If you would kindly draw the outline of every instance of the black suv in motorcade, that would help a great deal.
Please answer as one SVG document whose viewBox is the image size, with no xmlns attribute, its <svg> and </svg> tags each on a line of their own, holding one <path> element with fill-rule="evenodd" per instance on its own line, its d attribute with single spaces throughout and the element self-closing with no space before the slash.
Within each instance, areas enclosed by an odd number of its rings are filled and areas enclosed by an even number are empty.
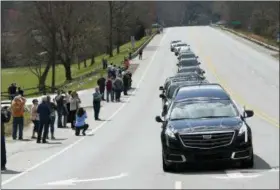
<svg viewBox="0 0 280 190">
<path fill-rule="evenodd" d="M 174 93 L 176 89 L 182 86 L 186 87 L 186 86 L 190 85 L 199 84 L 203 84 L 210 83 L 207 80 L 195 81 L 181 80 L 177 81 L 175 80 L 174 82 L 173 80 L 167 89 L 167 90 L 162 92 L 159 96 L 162 100 L 163 106 L 163 109 L 167 109 L 164 107 L 166 104 L 166 106 L 170 105 L 171 100 L 174 98 Z"/>
<path fill-rule="evenodd" d="M 172 171 L 176 170 L 178 165 L 182 164 L 205 163 L 218 162 L 222 161 L 239 162 L 242 167 L 249 168 L 253 167 L 254 163 L 252 139 L 252 134 L 251 129 L 245 119 L 251 117 L 255 114 L 252 110 L 244 110 L 242 114 L 237 106 L 224 89 L 218 84 L 205 84 L 183 87 L 177 90 L 177 94 L 168 109 L 163 120 L 160 116 L 156 116 L 156 121 L 162 124 L 161 140 L 162 146 L 162 159 L 164 171 Z"/>
<path fill-rule="evenodd" d="M 179 81 L 201 81 L 206 80 L 206 77 L 202 75 L 198 74 L 194 72 L 189 72 L 191 73 L 177 73 L 175 76 L 169 77 L 165 80 L 164 85 L 159 87 L 159 90 L 164 91 L 166 91 L 169 86 L 172 82 Z"/>
</svg>

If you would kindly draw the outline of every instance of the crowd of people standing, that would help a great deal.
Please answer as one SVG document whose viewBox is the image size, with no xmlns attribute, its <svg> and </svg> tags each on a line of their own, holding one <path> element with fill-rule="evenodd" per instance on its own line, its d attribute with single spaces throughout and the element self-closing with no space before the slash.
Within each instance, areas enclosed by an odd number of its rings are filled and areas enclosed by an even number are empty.
<svg viewBox="0 0 280 190">
<path fill-rule="evenodd" d="M 57 128 L 66 128 L 69 122 L 71 127 L 75 131 L 75 135 L 79 137 L 81 130 L 83 135 L 86 135 L 86 131 L 89 126 L 86 122 L 88 116 L 85 109 L 81 107 L 81 99 L 76 91 L 69 91 L 65 93 L 59 90 L 53 99 L 49 96 L 42 97 L 41 102 L 39 102 L 37 98 L 32 100 L 32 106 L 30 110 L 30 119 L 33 124 L 33 128 L 31 136 L 32 139 L 37 139 L 37 143 L 48 143 L 47 140 L 50 139 L 55 140 L 55 121 L 57 121 Z M 121 102 L 121 94 L 128 95 L 127 91 L 131 88 L 132 78 L 132 73 L 128 70 L 129 66 L 129 60 L 125 59 L 123 68 L 112 64 L 107 65 L 106 61 L 105 67 L 107 70 L 107 74 L 106 79 L 102 73 L 100 77 L 97 81 L 97 86 L 93 95 L 93 101 L 94 120 L 100 120 L 99 115 L 102 101 L 113 102 Z M 22 90 L 13 83 L 9 88 L 9 96 L 12 101 L 10 109 L 1 109 L 1 170 L 5 170 L 6 160 L 5 132 L 4 125 L 12 119 L 12 136 L 13 140 L 23 140 L 24 119 L 24 113 L 29 109 L 26 109 L 26 98 L 25 98 Z"/>
</svg>

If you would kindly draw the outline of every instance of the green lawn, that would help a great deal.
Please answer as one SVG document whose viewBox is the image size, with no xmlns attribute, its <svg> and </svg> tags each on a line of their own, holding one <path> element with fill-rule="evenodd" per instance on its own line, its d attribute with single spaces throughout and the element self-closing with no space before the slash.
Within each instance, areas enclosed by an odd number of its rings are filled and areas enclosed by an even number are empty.
<svg viewBox="0 0 280 190">
<path fill-rule="evenodd" d="M 15 82 L 20 85 L 24 88 L 28 88 L 36 86 L 37 82 L 36 77 L 32 74 L 30 72 L 28 68 L 19 68 L 17 69 L 2 69 L 2 90 L 5 91 L 10 83 Z M 90 67 L 84 68 L 82 62 L 80 71 L 76 68 L 78 68 L 77 64 L 72 66 L 73 77 L 78 77 L 93 71 L 93 70 L 102 68 L 101 61 L 102 57 L 104 56 L 108 59 L 108 63 L 112 62 L 117 65 L 120 65 L 123 60 L 124 56 L 128 56 L 131 48 L 130 42 L 121 46 L 119 55 L 114 49 L 114 56 L 110 58 L 108 56 L 103 55 L 96 57 L 95 61 L 96 61 L 94 65 Z M 106 71 L 102 71 L 95 76 L 89 77 L 88 79 L 81 81 L 73 82 L 72 85 L 69 85 L 68 90 L 79 90 L 91 88 L 95 88 L 97 79 L 100 75 L 100 73 L 106 73 Z M 56 70 L 57 74 L 56 79 L 58 82 L 63 83 L 65 79 L 64 74 L 64 70 L 62 66 L 57 66 Z M 11 121 L 6 124 L 6 136 L 10 136 L 12 132 L 12 118 Z M 135 43 L 135 50 L 137 49 L 147 41 L 149 37 L 145 37 Z M 25 128 L 30 125 L 30 113 L 26 111 L 24 118 L 25 118 L 24 123 Z M 48 76 L 47 85 L 50 85 L 51 81 L 51 71 Z M 88 60 L 87 62 L 88 66 L 92 60 Z"/>
<path fill-rule="evenodd" d="M 1 88 L 1 92 L 6 92 L 10 84 L 14 82 L 19 86 L 23 88 L 23 89 L 36 87 L 38 85 L 38 81 L 35 75 L 31 73 L 28 67 L 20 67 L 22 68 L 2 69 L 1 72 L 2 77 Z M 120 53 L 116 55 L 116 50 L 114 50 L 114 56 L 110 58 L 104 54 L 99 56 L 95 58 L 95 64 L 92 66 L 90 66 L 91 59 L 87 60 L 87 66 L 85 69 L 83 63 L 80 64 L 80 71 L 78 68 L 78 64 L 73 64 L 71 68 L 73 78 L 76 78 L 80 76 L 84 75 L 102 67 L 101 58 L 106 57 L 109 63 L 113 62 L 115 64 L 120 65 L 121 61 L 123 61 L 124 56 L 128 56 L 128 54 L 132 48 L 130 43 L 126 43 L 120 47 Z M 65 76 L 64 69 L 62 65 L 58 65 L 56 68 L 56 85 L 62 85 L 65 81 Z M 139 48 L 149 37 L 144 37 L 135 43 L 135 49 Z M 51 87 L 51 79 L 52 75 L 51 69 L 47 78 L 46 85 Z M 30 93 L 33 91 L 29 91 L 25 93 Z"/>
</svg>

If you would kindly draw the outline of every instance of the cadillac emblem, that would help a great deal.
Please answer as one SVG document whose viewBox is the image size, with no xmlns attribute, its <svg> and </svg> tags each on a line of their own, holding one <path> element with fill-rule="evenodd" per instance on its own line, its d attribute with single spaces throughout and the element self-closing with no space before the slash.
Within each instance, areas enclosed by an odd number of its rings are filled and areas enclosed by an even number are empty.
<svg viewBox="0 0 280 190">
<path fill-rule="evenodd" d="M 203 139 L 208 140 L 212 138 L 212 136 L 210 135 L 203 135 Z"/>
</svg>

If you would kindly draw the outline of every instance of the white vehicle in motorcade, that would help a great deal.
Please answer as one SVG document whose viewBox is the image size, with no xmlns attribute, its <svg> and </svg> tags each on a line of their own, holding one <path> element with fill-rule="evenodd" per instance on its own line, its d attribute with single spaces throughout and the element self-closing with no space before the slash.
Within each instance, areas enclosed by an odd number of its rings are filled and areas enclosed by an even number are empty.
<svg viewBox="0 0 280 190">
<path fill-rule="evenodd" d="M 188 48 L 190 51 L 189 45 L 185 43 L 179 43 L 175 45 L 174 50 L 175 55 L 178 56 L 181 48 Z"/>
<path fill-rule="evenodd" d="M 190 48 L 190 46 L 184 46 L 179 48 L 178 49 L 178 54 L 176 55 L 176 54 L 174 55 L 179 56 L 182 52 L 192 52 Z"/>
<path fill-rule="evenodd" d="M 194 58 L 198 59 L 198 55 L 197 57 L 192 51 L 184 51 L 186 52 L 182 52 L 177 56 L 179 57 L 177 57 L 179 61 L 182 59 L 194 59 Z"/>
<path fill-rule="evenodd" d="M 175 44 L 183 42 L 180 40 L 174 40 L 170 42 L 170 48 L 171 52 L 173 52 Z"/>
</svg>

